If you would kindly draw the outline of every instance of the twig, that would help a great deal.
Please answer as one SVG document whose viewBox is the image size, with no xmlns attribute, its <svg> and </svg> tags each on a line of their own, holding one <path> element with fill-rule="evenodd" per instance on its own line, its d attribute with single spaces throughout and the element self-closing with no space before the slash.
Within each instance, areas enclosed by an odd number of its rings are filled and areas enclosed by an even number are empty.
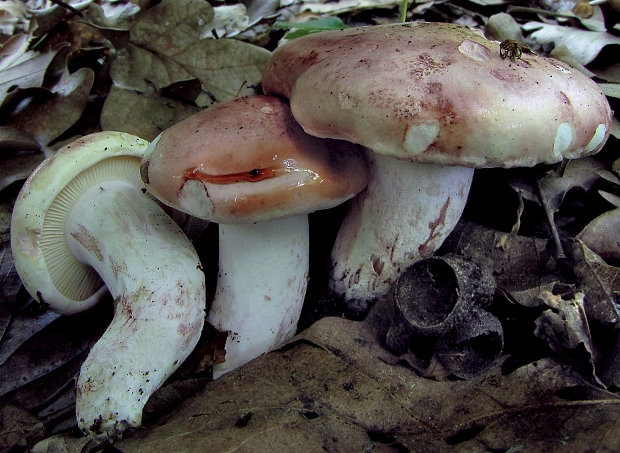
<svg viewBox="0 0 620 453">
<path fill-rule="evenodd" d="M 555 223 L 553 214 L 543 195 L 540 184 L 540 179 L 537 177 L 535 177 L 538 196 L 540 200 L 544 210 L 547 217 L 547 220 L 551 230 L 552 236 L 556 245 L 557 251 L 557 259 L 566 259 L 566 255 L 563 249 Z"/>
<path fill-rule="evenodd" d="M 72 12 L 80 17 L 83 17 L 83 15 L 80 11 L 68 4 L 60 0 L 50 0 L 51 2 L 68 10 Z"/>
<path fill-rule="evenodd" d="M 516 12 L 523 12 L 539 14 L 548 16 L 568 18 L 573 19 L 578 18 L 572 14 L 560 13 L 537 8 L 518 6 L 507 6 L 507 13 Z"/>
</svg>

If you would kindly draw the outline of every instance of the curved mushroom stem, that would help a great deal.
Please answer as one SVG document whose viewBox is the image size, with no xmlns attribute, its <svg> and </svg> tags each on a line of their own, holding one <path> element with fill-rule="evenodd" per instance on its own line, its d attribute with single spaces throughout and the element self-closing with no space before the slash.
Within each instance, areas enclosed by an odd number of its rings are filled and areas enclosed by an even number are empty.
<svg viewBox="0 0 620 453">
<path fill-rule="evenodd" d="M 471 168 L 414 163 L 368 152 L 369 168 L 369 182 L 366 190 L 355 197 L 351 202 L 332 251 L 329 289 L 338 296 L 343 296 L 348 306 L 355 310 L 364 311 L 368 303 L 386 294 L 390 286 L 407 267 L 417 261 L 431 256 L 453 229 L 460 217 L 466 203 L 474 172 Z"/>
<path fill-rule="evenodd" d="M 115 300 L 115 311 L 113 321 L 101 338 L 94 346 L 82 367 L 77 384 L 77 418 L 80 428 L 93 439 L 102 440 L 118 438 L 127 427 L 140 425 L 143 407 L 151 394 L 164 382 L 192 351 L 198 340 L 204 323 L 205 293 L 204 275 L 194 248 L 179 228 L 156 203 L 131 184 L 120 181 L 108 181 L 89 188 L 76 202 L 66 223 L 65 235 L 71 249 L 79 260 L 91 266 L 99 273 Z"/>
<path fill-rule="evenodd" d="M 309 246 L 308 215 L 300 215 L 252 224 L 219 224 L 219 272 L 215 296 L 206 319 L 220 331 L 229 331 L 226 347 L 226 362 L 214 366 L 213 375 L 214 379 L 279 346 L 295 334 L 305 295 L 308 281 Z"/>
</svg>

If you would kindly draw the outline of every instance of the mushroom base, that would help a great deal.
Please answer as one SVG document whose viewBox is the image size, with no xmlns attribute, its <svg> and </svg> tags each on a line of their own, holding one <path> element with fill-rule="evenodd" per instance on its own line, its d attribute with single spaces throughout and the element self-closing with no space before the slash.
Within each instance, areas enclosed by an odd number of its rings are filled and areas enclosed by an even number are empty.
<svg viewBox="0 0 620 453">
<path fill-rule="evenodd" d="M 441 245 L 459 220 L 466 203 L 474 171 L 470 168 L 445 166 L 415 163 L 369 153 L 370 178 L 367 189 L 352 200 L 339 232 L 331 256 L 329 290 L 344 299 L 346 304 L 352 306 L 364 306 L 387 293 L 390 287 L 407 267 L 422 259 L 429 258 Z"/>
</svg>

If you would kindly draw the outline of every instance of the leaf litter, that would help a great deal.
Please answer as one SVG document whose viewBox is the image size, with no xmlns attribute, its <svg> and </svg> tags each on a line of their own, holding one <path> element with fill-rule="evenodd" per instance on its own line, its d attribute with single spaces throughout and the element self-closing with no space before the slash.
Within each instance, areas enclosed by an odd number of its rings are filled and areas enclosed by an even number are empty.
<svg viewBox="0 0 620 453">
<path fill-rule="evenodd" d="M 283 348 L 216 382 L 202 376 L 212 362 L 201 360 L 202 351 L 147 405 L 147 425 L 114 446 L 121 451 L 169 451 L 207 445 L 216 450 L 241 448 L 245 451 L 316 451 L 322 449 L 346 451 L 558 451 L 569 447 L 578 451 L 620 451 L 617 431 L 620 354 L 617 326 L 618 265 L 617 212 L 618 183 L 609 174 L 618 158 L 617 131 L 599 156 L 572 162 L 565 168 L 538 168 L 531 174 L 480 172 L 475 176 L 487 194 L 473 190 L 465 217 L 438 254 L 455 253 L 489 268 L 498 286 L 489 310 L 501 321 L 506 339 L 499 363 L 481 374 L 465 379 L 449 375 L 425 379 L 383 347 L 391 307 L 382 299 L 363 323 L 341 319 L 339 306 L 308 299 L 306 312 L 333 315 L 317 322 Z M 8 217 L 20 183 L 43 158 L 74 137 L 101 130 L 122 130 L 148 139 L 203 107 L 259 92 L 262 67 L 284 32 L 272 26 L 277 21 L 288 21 L 294 29 L 312 29 L 315 24 L 293 25 L 319 18 L 346 26 L 397 22 L 403 1 L 331 2 L 316 3 L 288 0 L 279 2 L 209 3 L 202 1 L 69 1 L 81 15 L 48 1 L 2 2 L 0 9 L 0 87 L 0 119 L 7 135 L 0 136 L 1 179 L 0 313 L 0 368 L 3 378 L 0 396 L 0 451 L 33 447 L 32 451 L 89 451 L 98 447 L 71 432 L 74 399 L 73 379 L 88 348 L 105 326 L 105 315 L 89 334 L 71 322 L 36 307 L 21 287 L 11 262 Z M 551 54 L 595 78 L 617 111 L 620 60 L 616 51 L 618 27 L 608 6 L 596 6 L 588 18 L 578 15 L 575 2 L 538 2 L 519 8 L 503 0 L 409 3 L 406 19 L 475 24 L 498 38 L 515 39 L 542 54 Z M 491 4 L 503 17 L 487 16 Z"/>
</svg>

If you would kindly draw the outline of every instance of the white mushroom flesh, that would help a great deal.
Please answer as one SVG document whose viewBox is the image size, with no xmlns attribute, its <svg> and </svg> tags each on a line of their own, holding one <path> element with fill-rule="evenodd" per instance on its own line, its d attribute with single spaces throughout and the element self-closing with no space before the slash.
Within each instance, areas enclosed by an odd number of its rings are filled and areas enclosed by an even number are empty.
<svg viewBox="0 0 620 453">
<path fill-rule="evenodd" d="M 260 222 L 253 224 L 220 224 L 219 229 L 219 271 L 215 297 L 208 314 L 207 321 L 221 331 L 228 331 L 225 362 L 214 366 L 213 378 L 216 378 L 281 345 L 295 334 L 307 287 L 309 255 L 308 215 L 300 215 L 292 217 Z"/>
</svg>

